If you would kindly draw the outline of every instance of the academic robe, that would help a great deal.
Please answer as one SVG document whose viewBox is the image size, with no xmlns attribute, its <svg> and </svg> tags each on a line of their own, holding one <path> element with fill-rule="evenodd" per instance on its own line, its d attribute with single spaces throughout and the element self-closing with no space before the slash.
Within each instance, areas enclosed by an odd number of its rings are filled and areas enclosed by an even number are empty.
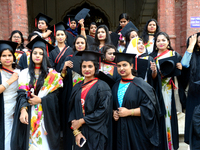
<svg viewBox="0 0 200 150">
<path fill-rule="evenodd" d="M 65 95 L 65 101 L 62 101 L 62 104 L 63 112 L 61 113 L 65 114 L 60 116 L 62 117 L 61 120 L 62 126 L 64 127 L 63 130 L 63 145 L 64 149 L 68 150 L 68 149 L 70 150 L 72 146 L 74 139 L 74 137 L 71 131 L 70 126 L 68 123 L 69 113 L 69 106 L 70 96 L 72 91 L 73 85 L 77 82 L 73 81 L 73 71 L 74 71 L 79 74 L 80 74 L 80 68 L 81 60 L 81 56 L 76 56 L 76 55 L 78 51 L 74 51 L 76 52 L 72 55 L 74 56 L 68 56 L 63 63 L 61 66 L 62 69 L 65 61 L 69 61 L 69 60 L 73 62 L 73 67 L 72 69 L 68 67 L 67 69 L 67 73 L 64 79 L 64 89 L 63 91 Z M 61 73 L 61 70 L 60 71 Z M 66 141 L 68 142 L 65 142 Z"/>
<path fill-rule="evenodd" d="M 25 94 L 25 90 L 21 89 L 18 92 L 17 103 L 15 111 L 13 127 L 11 141 L 11 149 L 14 150 L 28 150 L 29 142 L 30 129 L 31 115 L 31 107 L 29 103 L 27 101 Z M 43 111 L 45 118 L 44 116 L 45 127 L 48 134 L 47 133 L 47 138 L 50 149 L 55 150 L 59 150 L 60 138 L 60 120 L 59 116 L 58 97 L 57 99 L 58 94 L 58 90 L 55 91 L 42 98 L 42 107 Z M 27 125 L 20 122 L 19 118 L 21 113 L 20 110 L 23 107 L 28 107 L 28 112 L 29 118 L 28 119 L 29 124 Z"/>
<path fill-rule="evenodd" d="M 4 150 L 5 140 L 4 142 L 5 136 L 5 131 L 4 127 L 5 129 L 4 124 L 4 104 L 3 93 L 1 93 L 0 96 L 0 149 Z M 0 84 L 2 84 L 1 73 L 0 74 Z"/>
<path fill-rule="evenodd" d="M 72 142 L 73 138 L 70 138 L 73 137 L 73 136 L 71 132 L 69 132 L 68 126 L 64 126 L 67 124 L 65 123 L 68 118 L 69 113 L 68 108 L 68 102 L 67 100 L 69 99 L 71 92 L 67 90 L 70 90 L 71 89 L 67 86 L 71 83 L 68 82 L 72 82 L 67 78 L 63 78 L 63 88 L 60 88 L 59 91 L 59 105 L 60 115 L 61 131 L 63 131 L 63 133 L 67 133 L 63 135 L 63 145 L 65 150 L 71 150 Z M 65 47 L 61 52 L 57 46 L 56 45 L 55 49 L 50 52 L 49 56 L 49 60 L 51 65 L 57 72 L 61 72 L 66 58 L 74 53 L 71 47 Z M 69 137 L 69 138 L 66 139 L 66 137 Z M 69 74 L 71 73 L 66 73 Z"/>
<path fill-rule="evenodd" d="M 192 118 L 190 130 L 189 136 L 190 144 L 190 149 L 193 150 L 199 150 L 200 148 L 200 105 L 199 105 L 195 107 Z"/>
<path fill-rule="evenodd" d="M 61 52 L 60 49 L 56 46 L 54 50 L 52 50 L 49 54 L 49 60 L 52 68 L 54 68 L 58 73 L 61 69 L 61 66 L 67 56 L 73 54 L 73 51 L 71 47 L 69 47 L 65 46 Z"/>
<path fill-rule="evenodd" d="M 86 123 L 82 125 L 79 129 L 83 135 L 84 135 L 87 140 L 85 144 L 82 148 L 79 148 L 74 142 L 75 150 L 79 149 L 84 150 L 111 150 L 112 148 L 112 133 L 111 129 L 112 123 L 112 94 L 108 84 L 101 80 L 98 80 L 91 88 L 88 92 L 85 98 L 85 115 L 84 117 L 82 112 L 81 97 L 81 93 L 82 89 L 81 87 L 83 83 L 84 82 L 77 83 L 74 87 L 72 91 L 72 92 L 69 105 L 70 105 L 70 111 L 69 120 L 68 120 L 71 127 L 71 121 L 75 119 L 77 120 L 81 118 L 83 118 L 84 119 Z"/>
<path fill-rule="evenodd" d="M 18 64 L 20 68 L 20 70 L 22 70 L 26 68 L 28 68 L 29 64 L 30 60 L 29 62 L 30 58 L 30 55 L 31 51 L 29 50 L 24 53 L 22 55 L 20 59 Z"/>
<path fill-rule="evenodd" d="M 159 122 L 158 124 L 160 112 L 159 105 L 156 94 L 153 88 L 141 78 L 135 77 L 127 89 L 124 96 L 122 106 L 128 109 L 131 109 L 140 107 L 141 115 L 140 117 L 135 116 L 121 117 L 120 117 L 118 121 L 113 121 L 113 150 L 151 150 L 157 148 L 159 144 Z M 117 110 L 119 106 L 117 93 L 118 93 L 119 82 L 118 82 L 113 86 L 112 90 L 113 98 L 113 110 Z"/>
<path fill-rule="evenodd" d="M 161 111 L 159 129 L 160 137 L 160 141 L 159 150 L 168 150 L 167 138 L 166 132 L 165 115 L 167 114 L 164 101 L 164 98 L 162 94 L 162 87 L 161 76 L 160 72 L 157 67 L 157 76 L 154 80 L 153 86 L 155 89 L 158 97 Z M 172 87 L 171 105 L 171 118 L 172 138 L 173 148 L 176 150 L 179 148 L 179 138 L 178 127 L 178 123 L 176 107 L 174 93 L 174 92 Z M 176 58 L 177 56 L 178 62 L 180 62 L 182 58 L 176 51 L 175 53 Z M 158 51 L 156 51 L 150 54 L 153 58 L 157 57 L 158 53 Z M 174 82 L 174 78 L 172 77 L 173 82 Z M 172 82 L 171 85 L 173 88 Z"/>
<path fill-rule="evenodd" d="M 146 53 L 143 54 L 138 57 L 140 58 L 137 58 L 137 73 L 138 73 L 137 77 L 141 77 L 141 78 L 145 79 L 146 76 L 147 78 L 146 77 L 147 83 L 149 83 L 152 87 L 153 85 L 153 83 L 154 81 L 152 77 L 152 71 L 150 67 L 151 65 L 150 61 L 153 62 L 155 62 L 153 58 Z"/>
<path fill-rule="evenodd" d="M 86 35 L 88 46 L 92 45 L 95 41 L 93 37 L 89 35 Z"/>
<path fill-rule="evenodd" d="M 120 80 L 121 78 L 122 77 L 118 74 L 117 69 L 117 67 L 115 63 L 106 61 L 105 61 L 101 63 L 101 71 L 103 72 L 116 82 Z M 104 65 L 112 66 L 107 68 L 103 67 L 103 65 Z M 113 69 L 113 73 L 111 70 Z M 111 68 L 111 67 L 113 67 L 113 68 Z"/>
</svg>

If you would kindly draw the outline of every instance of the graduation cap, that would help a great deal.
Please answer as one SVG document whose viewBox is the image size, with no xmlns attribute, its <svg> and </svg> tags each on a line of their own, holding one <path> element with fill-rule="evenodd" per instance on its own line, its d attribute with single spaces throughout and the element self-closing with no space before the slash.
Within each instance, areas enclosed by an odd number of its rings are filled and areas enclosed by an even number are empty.
<svg viewBox="0 0 200 150">
<path fill-rule="evenodd" d="M 76 55 L 78 56 L 83 56 L 81 58 L 83 59 L 81 60 L 88 61 L 97 61 L 100 59 L 98 58 L 102 56 L 100 55 L 104 55 L 100 53 L 95 51 L 87 50 L 83 50 L 85 51 L 79 51 Z"/>
<path fill-rule="evenodd" d="M 79 52 L 77 51 L 75 51 L 71 59 L 72 63 L 73 61 L 73 66 L 72 70 L 78 73 L 79 74 L 81 74 L 80 63 L 81 65 L 81 56 L 79 56 L 75 55 Z"/>
<path fill-rule="evenodd" d="M 56 31 L 60 30 L 64 30 L 64 32 L 67 28 L 67 26 L 64 22 L 60 22 L 54 25 L 49 28 L 54 34 L 55 37 L 56 35 Z"/>
<path fill-rule="evenodd" d="M 14 54 L 17 47 L 18 43 L 10 41 L 2 40 L 0 40 L 0 51 L 2 51 L 8 49 L 14 52 Z"/>
<path fill-rule="evenodd" d="M 45 40 L 38 36 L 37 37 L 27 44 L 27 47 L 32 50 L 35 48 L 39 48 L 46 49 L 48 55 L 49 57 L 49 52 L 55 48 L 55 47 L 50 44 Z"/>
<path fill-rule="evenodd" d="M 176 69 L 176 65 L 178 62 L 177 57 L 175 56 L 171 56 L 173 57 L 170 57 L 162 59 L 159 60 L 160 69 L 161 73 L 164 77 L 168 77 L 177 76 L 181 75 L 181 69 L 180 71 L 177 67 Z"/>
<path fill-rule="evenodd" d="M 122 61 L 126 61 L 132 63 L 134 58 L 135 58 L 136 54 L 123 53 L 115 52 L 114 54 L 116 57 L 116 61 L 117 63 Z"/>
<path fill-rule="evenodd" d="M 89 13 L 90 9 L 84 8 L 75 16 L 76 21 L 77 20 L 78 21 L 82 19 L 85 19 L 87 15 L 89 17 L 90 17 Z"/>
<path fill-rule="evenodd" d="M 118 42 L 120 35 L 116 34 L 118 33 L 112 32 L 110 35 L 111 40 L 113 45 L 116 47 L 117 47 L 118 43 Z"/>
<path fill-rule="evenodd" d="M 98 78 L 106 82 L 110 87 L 111 89 L 112 87 L 115 83 L 115 82 L 111 77 L 110 78 L 108 74 L 107 76 L 104 72 L 100 71 L 99 70 Z"/>
<path fill-rule="evenodd" d="M 125 37 L 126 34 L 132 30 L 135 30 L 137 33 L 139 31 L 137 27 L 130 21 L 129 22 L 121 31 L 121 34 Z"/>
<path fill-rule="evenodd" d="M 37 27 L 37 22 L 40 20 L 44 20 L 48 25 L 53 19 L 46 15 L 41 13 L 39 13 L 35 18 L 35 27 Z"/>
</svg>

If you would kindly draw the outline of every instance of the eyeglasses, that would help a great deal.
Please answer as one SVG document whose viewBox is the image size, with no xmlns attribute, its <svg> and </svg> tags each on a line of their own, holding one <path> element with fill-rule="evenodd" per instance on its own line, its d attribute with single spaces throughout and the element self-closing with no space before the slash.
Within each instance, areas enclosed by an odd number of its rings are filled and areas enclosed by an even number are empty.
<svg viewBox="0 0 200 150">
<path fill-rule="evenodd" d="M 18 36 L 13 36 L 13 38 L 14 38 L 18 39 L 22 37 Z"/>
</svg>

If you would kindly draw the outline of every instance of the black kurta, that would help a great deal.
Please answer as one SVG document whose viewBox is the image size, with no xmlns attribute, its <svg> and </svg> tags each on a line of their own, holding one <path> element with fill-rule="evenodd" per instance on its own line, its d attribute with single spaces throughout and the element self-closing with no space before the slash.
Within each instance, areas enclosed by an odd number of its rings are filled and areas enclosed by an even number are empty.
<svg viewBox="0 0 200 150">
<path fill-rule="evenodd" d="M 13 126 L 11 140 L 11 149 L 14 150 L 28 150 L 29 142 L 30 129 L 31 117 L 31 107 L 27 101 L 26 97 L 25 96 L 25 90 L 20 89 L 18 92 L 17 102 L 15 112 Z M 58 94 L 58 90 L 55 91 L 42 98 L 42 106 L 43 112 L 45 117 L 44 118 L 45 127 L 47 131 L 47 139 L 49 146 L 51 150 L 59 150 L 60 138 L 60 122 L 59 113 L 58 100 L 57 96 Z M 26 107 L 27 106 L 28 107 L 29 123 L 28 125 L 21 123 L 19 119 L 21 113 L 20 110 L 22 107 Z"/>
<path fill-rule="evenodd" d="M 114 121 L 113 125 L 113 149 L 116 150 L 148 150 L 155 149 L 159 144 L 159 126 L 158 122 L 159 116 L 159 109 L 158 102 L 154 89 L 141 78 L 135 77 L 132 82 L 127 89 L 124 96 L 122 106 L 128 109 L 131 109 L 140 107 L 141 112 L 141 116 L 139 117 L 135 116 L 121 117 L 118 121 Z M 117 110 L 119 106 L 117 93 L 118 93 L 119 82 L 118 82 L 113 86 L 112 90 L 113 96 L 113 110 Z"/>
<path fill-rule="evenodd" d="M 88 92 L 85 99 L 85 115 L 84 117 L 82 112 L 81 97 L 81 90 L 82 90 L 81 86 L 83 82 L 79 83 L 74 86 L 70 100 L 70 110 L 69 123 L 71 126 L 71 121 L 75 119 L 77 120 L 81 118 L 83 118 L 84 119 L 86 123 L 82 125 L 82 127 L 78 130 L 80 130 L 87 140 L 85 145 L 81 148 L 80 148 L 74 144 L 75 146 L 75 150 L 79 149 L 84 150 L 111 150 L 112 148 L 112 138 L 111 134 L 112 134 L 111 130 L 112 120 L 111 122 L 112 116 L 112 96 L 111 91 L 108 85 L 104 81 L 100 80 L 98 80 L 91 88 Z"/>
</svg>

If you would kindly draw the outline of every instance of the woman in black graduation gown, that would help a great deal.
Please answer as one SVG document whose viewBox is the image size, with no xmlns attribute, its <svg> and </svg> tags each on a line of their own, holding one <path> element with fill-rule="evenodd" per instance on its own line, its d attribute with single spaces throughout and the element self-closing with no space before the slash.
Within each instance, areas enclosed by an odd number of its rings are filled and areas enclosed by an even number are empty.
<svg viewBox="0 0 200 150">
<path fill-rule="evenodd" d="M 185 141 L 187 144 L 191 144 L 190 141 L 189 136 L 189 132 L 191 135 L 192 134 L 193 141 L 195 144 L 195 142 L 198 143 L 198 138 L 194 139 L 193 135 L 190 131 L 192 120 L 193 112 L 195 107 L 200 104 L 200 96 L 199 98 L 200 87 L 199 83 L 198 83 L 200 79 L 200 70 L 199 72 L 200 60 L 200 32 L 197 32 L 199 33 L 193 35 L 188 38 L 187 43 L 187 49 L 181 61 L 182 64 L 184 68 L 186 68 L 183 74 L 184 77 L 182 82 L 186 83 L 186 86 L 189 82 L 189 87 L 187 95 L 186 106 L 186 114 L 185 129 L 185 133 L 184 138 L 185 136 Z M 194 150 L 195 149 L 195 145 L 193 145 Z"/>
<path fill-rule="evenodd" d="M 35 26 L 37 29 L 38 30 L 34 31 L 36 33 L 42 38 L 48 42 L 48 43 L 53 45 L 55 41 L 54 40 L 53 35 L 51 30 L 49 30 L 49 26 L 50 26 L 49 24 L 52 20 L 53 19 L 48 16 L 44 14 L 40 13 L 35 17 Z"/>
<path fill-rule="evenodd" d="M 66 57 L 73 54 L 73 52 L 72 48 L 66 45 L 65 42 L 66 44 L 67 35 L 65 30 L 67 26 L 64 23 L 60 22 L 51 27 L 51 30 L 55 33 L 55 37 L 58 43 L 58 44 L 53 51 L 50 52 L 49 56 L 49 60 L 52 67 L 56 69 L 56 71 L 60 72 L 63 68 L 61 68 L 61 66 L 64 61 Z M 55 27 L 55 31 L 54 29 Z"/>
<path fill-rule="evenodd" d="M 30 61 L 30 56 L 31 50 L 29 49 L 24 53 L 23 53 L 19 61 L 18 65 L 21 71 L 22 70 L 26 68 L 28 68 Z M 30 34 L 29 33 L 28 40 L 30 43 L 34 38 L 38 36 L 38 34 L 34 32 Z"/>
<path fill-rule="evenodd" d="M 106 44 L 111 44 L 111 40 L 108 28 L 106 25 L 101 25 L 96 29 L 95 38 L 95 42 L 90 46 L 91 48 L 92 49 L 99 52 L 102 52 L 102 47 Z"/>
<path fill-rule="evenodd" d="M 24 46 L 24 42 L 23 33 L 22 35 L 21 31 L 18 30 L 14 30 L 14 32 L 13 30 L 9 39 L 10 41 L 18 43 L 17 47 L 15 51 L 16 63 L 18 64 L 21 57 L 25 51 Z"/>
<path fill-rule="evenodd" d="M 176 88 L 174 84 L 174 76 L 180 76 L 182 68 L 182 66 L 180 62 L 181 60 L 181 56 L 176 52 L 172 49 L 169 37 L 165 32 L 160 32 L 156 35 L 155 39 L 155 43 L 153 52 L 151 54 L 155 61 L 158 69 L 157 73 L 155 86 L 154 86 L 158 97 L 161 110 L 160 125 L 160 130 L 159 128 L 160 136 L 160 144 L 159 149 L 162 150 L 175 149 L 175 150 L 179 148 L 179 143 L 178 124 L 177 115 L 175 102 L 174 93 L 174 89 Z M 165 70 L 162 70 L 162 64 L 165 60 L 165 63 L 169 62 L 169 60 L 173 62 L 173 66 L 172 67 L 166 66 Z M 166 70 L 169 70 L 173 73 L 170 73 Z"/>
<path fill-rule="evenodd" d="M 115 83 L 112 89 L 113 99 L 113 117 L 115 121 L 113 123 L 113 150 L 151 150 L 157 148 L 159 144 L 159 134 L 158 130 L 159 126 L 158 122 L 159 120 L 159 106 L 157 97 L 153 88 L 142 79 L 135 76 L 135 73 L 132 74 L 133 65 L 132 60 L 133 62 L 133 54 L 115 53 L 117 60 L 117 69 L 122 78 L 119 82 Z"/>
<path fill-rule="evenodd" d="M 102 52 L 103 56 L 103 60 L 100 65 L 100 69 L 98 69 L 107 75 L 116 82 L 116 81 L 120 80 L 121 77 L 120 76 L 117 71 L 117 69 L 115 61 L 115 55 L 113 53 L 117 51 L 115 46 L 113 45 L 107 44 L 103 47 Z"/>
<path fill-rule="evenodd" d="M 73 49 L 74 53 L 72 57 L 71 55 L 66 58 L 62 65 L 63 66 L 61 71 L 62 75 L 64 78 L 64 90 L 65 98 L 63 102 L 62 100 L 62 107 L 63 111 L 61 117 L 63 129 L 63 148 L 67 150 L 70 149 L 71 149 L 73 142 L 73 135 L 71 131 L 70 132 L 70 127 L 68 123 L 69 113 L 69 102 L 72 89 L 77 83 L 79 83 L 84 80 L 84 78 L 81 73 L 80 71 L 81 57 L 76 55 L 79 51 L 83 51 L 87 49 L 87 42 L 85 38 L 81 35 L 77 35 L 75 38 L 73 46 Z"/>
<path fill-rule="evenodd" d="M 50 67 L 50 64 L 48 60 L 46 49 L 46 43 L 50 52 L 54 47 L 44 40 L 37 36 L 34 40 L 27 45 L 28 48 L 32 49 L 29 68 L 25 69 L 20 73 L 19 78 L 19 87 L 16 107 L 14 119 L 14 123 L 11 140 L 11 149 L 14 150 L 40 149 L 59 149 L 60 134 L 60 130 L 59 111 L 57 93 L 58 95 L 58 88 L 62 86 L 62 79 L 59 73 L 58 73 Z"/>
<path fill-rule="evenodd" d="M 82 82 L 76 84 L 73 89 L 70 100 L 70 109 L 69 122 L 73 131 L 75 138 L 76 145 L 74 146 L 75 150 L 79 149 L 88 150 L 103 150 L 108 149 L 108 150 L 112 149 L 111 144 L 111 127 L 108 123 L 112 116 L 111 112 L 112 109 L 111 104 L 112 96 L 111 91 L 108 85 L 103 81 L 95 77 L 98 71 L 98 65 L 97 61 L 100 54 L 96 52 L 90 51 L 83 51 L 78 53 L 78 55 L 82 55 L 81 72 L 85 78 Z M 87 141 L 81 148 L 80 146 L 80 139 L 83 138 Z"/>
<path fill-rule="evenodd" d="M 18 75 L 20 71 L 21 70 L 16 69 L 15 58 L 16 60 L 14 53 L 17 46 L 17 43 L 9 41 L 0 40 L 0 149 L 3 150 L 10 150 L 11 135 L 12 131 L 13 121 L 13 117 L 15 110 L 17 94 L 18 86 Z"/>
<path fill-rule="evenodd" d="M 134 67 L 137 72 L 137 77 L 140 77 L 144 79 L 144 81 L 148 82 L 149 84 L 155 88 L 154 86 L 154 82 L 157 82 L 153 79 L 155 79 L 157 75 L 157 70 L 156 65 L 154 59 L 150 56 L 149 56 L 143 43 L 142 39 L 141 39 L 137 37 L 133 39 L 132 39 L 129 45 L 128 46 L 126 53 L 135 54 L 136 54 L 135 58 L 133 64 L 134 62 Z"/>
</svg>

